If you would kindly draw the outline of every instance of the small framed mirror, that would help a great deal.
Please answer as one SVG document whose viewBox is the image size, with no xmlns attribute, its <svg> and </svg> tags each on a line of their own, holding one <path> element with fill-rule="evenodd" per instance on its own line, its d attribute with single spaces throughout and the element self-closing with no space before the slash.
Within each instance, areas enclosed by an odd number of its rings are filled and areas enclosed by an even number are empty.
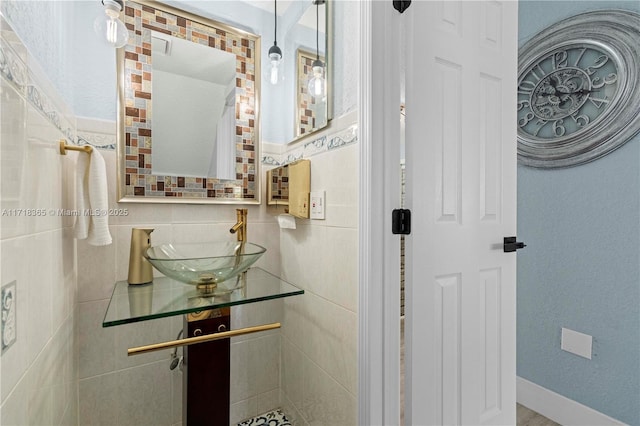
<svg viewBox="0 0 640 426">
<path fill-rule="evenodd" d="M 259 203 L 260 189 L 259 183 L 260 73 L 261 44 L 259 36 L 210 19 L 204 18 L 155 1 L 126 1 L 123 19 L 130 35 L 128 44 L 118 51 L 118 199 L 123 202 L 231 203 L 236 204 Z"/>
</svg>

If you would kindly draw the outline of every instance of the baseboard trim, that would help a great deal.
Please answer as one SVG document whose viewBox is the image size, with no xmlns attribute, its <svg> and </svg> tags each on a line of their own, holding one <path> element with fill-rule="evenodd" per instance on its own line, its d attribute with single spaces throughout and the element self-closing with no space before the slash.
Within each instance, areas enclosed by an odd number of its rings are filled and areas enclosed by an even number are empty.
<svg viewBox="0 0 640 426">
<path fill-rule="evenodd" d="M 562 425 L 567 426 L 617 426 L 625 424 L 602 413 L 520 377 L 517 377 L 516 381 L 517 387 L 517 402 Z"/>
</svg>

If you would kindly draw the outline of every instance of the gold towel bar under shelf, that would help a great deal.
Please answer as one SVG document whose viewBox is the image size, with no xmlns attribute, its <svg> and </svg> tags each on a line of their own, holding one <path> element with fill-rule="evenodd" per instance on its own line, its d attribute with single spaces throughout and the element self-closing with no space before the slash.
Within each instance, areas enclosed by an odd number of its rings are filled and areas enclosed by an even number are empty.
<svg viewBox="0 0 640 426">
<path fill-rule="evenodd" d="M 60 153 L 61 155 L 65 155 L 67 154 L 66 150 L 78 151 L 82 151 L 86 153 L 91 153 L 93 149 L 91 146 L 87 145 L 79 146 L 71 145 L 67 145 L 65 140 L 61 139 L 59 142 Z"/>
<path fill-rule="evenodd" d="M 282 326 L 280 322 L 262 325 L 222 332 L 200 336 L 181 339 L 138 347 L 128 349 L 128 356 L 181 346 L 186 346 L 194 344 L 207 342 L 247 334 L 279 328 Z"/>
</svg>

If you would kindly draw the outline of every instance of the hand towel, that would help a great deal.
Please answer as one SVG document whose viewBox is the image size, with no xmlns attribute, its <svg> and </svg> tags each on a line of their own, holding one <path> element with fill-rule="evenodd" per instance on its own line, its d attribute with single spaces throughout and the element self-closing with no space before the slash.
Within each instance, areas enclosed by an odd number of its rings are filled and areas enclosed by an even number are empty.
<svg viewBox="0 0 640 426">
<path fill-rule="evenodd" d="M 76 183 L 76 207 L 78 214 L 74 228 L 75 238 L 80 239 L 86 239 L 89 244 L 96 246 L 104 246 L 112 243 L 108 225 L 108 196 L 106 166 L 103 157 L 95 147 L 90 154 L 80 153 L 77 166 Z"/>
<path fill-rule="evenodd" d="M 85 213 L 89 207 L 89 203 L 88 186 L 85 182 L 87 175 L 87 170 L 89 166 L 90 154 L 79 153 L 77 160 L 77 166 L 75 183 L 76 203 L 76 220 L 74 226 L 74 234 L 75 238 L 81 240 L 87 238 L 89 226 L 89 216 L 85 215 Z"/>
</svg>

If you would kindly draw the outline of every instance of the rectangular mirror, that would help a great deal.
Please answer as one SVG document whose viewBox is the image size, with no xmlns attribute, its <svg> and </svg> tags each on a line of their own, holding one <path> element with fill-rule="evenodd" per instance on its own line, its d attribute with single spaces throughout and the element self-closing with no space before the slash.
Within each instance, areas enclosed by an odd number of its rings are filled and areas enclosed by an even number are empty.
<svg viewBox="0 0 640 426">
<path fill-rule="evenodd" d="M 296 40 L 296 58 L 295 69 L 296 91 L 295 132 L 296 138 L 303 137 L 327 126 L 329 117 L 327 89 L 327 80 L 330 74 L 325 54 L 328 48 L 327 25 L 327 0 L 313 0 L 301 17 L 297 25 L 290 31 L 292 39 Z"/>
<path fill-rule="evenodd" d="M 269 72 L 271 65 L 267 52 L 273 43 L 274 33 L 274 15 L 269 22 L 262 21 L 259 32 L 264 40 L 263 53 L 262 118 L 262 138 L 265 143 L 284 144 L 295 142 L 327 127 L 332 117 L 332 61 L 333 57 L 332 18 L 332 2 L 323 0 L 307 0 L 305 1 L 278 1 L 277 32 L 277 44 L 282 49 L 281 76 L 276 84 L 271 84 Z M 317 99 L 309 95 L 308 87 L 313 74 L 312 64 L 319 57 L 324 66 L 323 75 L 325 81 L 324 94 Z M 238 7 L 242 4 L 256 6 L 273 13 L 273 1 L 248 1 L 237 1 Z"/>
<path fill-rule="evenodd" d="M 236 204 L 259 203 L 260 189 L 259 185 L 260 71 L 261 45 L 259 36 L 243 30 L 153 1 L 126 1 L 123 19 L 130 33 L 129 43 L 118 51 L 118 199 L 123 202 L 231 203 Z"/>
<path fill-rule="evenodd" d="M 228 180 L 236 179 L 235 105 L 236 101 L 236 55 L 169 35 L 152 31 L 153 76 L 152 81 L 152 90 L 155 116 L 162 119 L 152 120 L 153 150 L 152 175 L 216 178 Z"/>
</svg>

